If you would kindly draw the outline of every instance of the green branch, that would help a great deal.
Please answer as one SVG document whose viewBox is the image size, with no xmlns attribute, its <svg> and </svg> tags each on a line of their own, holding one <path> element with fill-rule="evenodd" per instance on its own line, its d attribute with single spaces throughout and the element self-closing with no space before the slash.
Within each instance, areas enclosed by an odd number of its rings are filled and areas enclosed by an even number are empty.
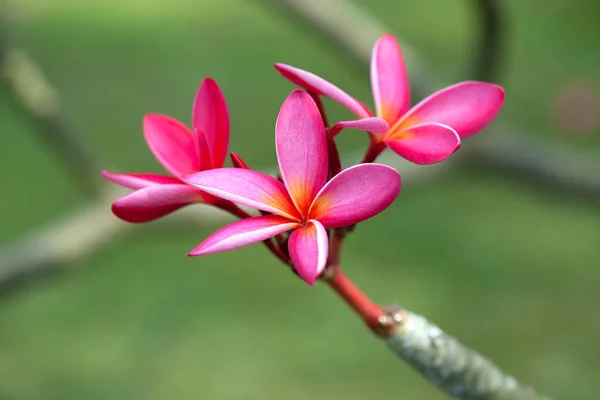
<svg viewBox="0 0 600 400">
<path fill-rule="evenodd" d="M 505 373 L 489 360 L 477 352 L 460 343 L 457 339 L 447 334 L 436 325 L 430 322 L 423 316 L 405 310 L 401 310 L 390 313 L 391 318 L 396 322 L 398 326 L 395 332 L 389 337 L 385 339 L 390 349 L 424 376 L 429 382 L 453 397 L 464 400 L 550 400 L 549 398 L 536 393 L 533 389 L 523 386 L 513 377 Z"/>
</svg>

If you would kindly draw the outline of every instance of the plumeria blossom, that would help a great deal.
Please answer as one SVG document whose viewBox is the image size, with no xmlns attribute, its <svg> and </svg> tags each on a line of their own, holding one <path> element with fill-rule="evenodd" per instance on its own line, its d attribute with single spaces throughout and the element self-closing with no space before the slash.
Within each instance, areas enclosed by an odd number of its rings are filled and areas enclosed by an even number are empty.
<svg viewBox="0 0 600 400">
<path fill-rule="evenodd" d="M 223 94 L 214 80 L 207 78 L 201 83 L 193 104 L 192 131 L 179 121 L 164 115 L 146 115 L 143 122 L 143 130 L 146 141 L 154 156 L 171 175 L 144 173 L 117 174 L 102 170 L 104 176 L 110 181 L 135 191 L 114 202 L 112 208 L 114 214 L 125 221 L 138 223 L 154 220 L 193 203 L 211 203 L 227 210 L 233 204 L 222 201 L 183 182 L 180 177 L 186 174 L 222 167 L 226 158 L 229 139 L 229 119 L 227 107 Z"/>
<path fill-rule="evenodd" d="M 242 219 L 218 230 L 190 252 L 191 256 L 206 255 L 234 249 L 262 241 L 289 231 L 288 251 L 296 271 L 305 282 L 312 286 L 325 267 L 329 249 L 328 229 L 349 226 L 372 217 L 381 212 L 391 204 L 399 193 L 401 183 L 399 174 L 392 168 L 378 164 L 360 164 L 344 170 L 327 182 L 328 168 L 327 137 L 319 109 L 310 95 L 303 91 L 297 90 L 290 94 L 282 106 L 276 122 L 276 149 L 282 182 L 266 174 L 243 168 L 225 168 L 209 170 L 183 176 L 183 180 L 202 191 L 227 200 L 254 208 L 271 214 Z"/>
<path fill-rule="evenodd" d="M 491 122 L 502 107 L 504 100 L 504 89 L 498 85 L 474 81 L 466 81 L 445 88 L 429 96 L 410 109 L 410 90 L 405 66 L 399 44 L 391 34 L 385 34 L 376 43 L 372 51 L 371 66 L 371 84 L 375 107 L 375 115 L 363 104 L 339 88 L 314 74 L 288 65 L 278 63 L 274 65 L 281 74 L 292 82 L 309 91 L 329 97 L 347 108 L 362 119 L 374 122 L 371 132 L 372 147 L 377 147 L 374 157 L 387 146 L 404 158 L 418 164 L 428 164 L 442 161 L 453 153 L 460 147 L 461 139 L 475 134 Z M 331 128 L 330 136 L 334 135 L 348 125 L 343 123 Z M 385 120 L 384 125 L 377 118 Z"/>
</svg>

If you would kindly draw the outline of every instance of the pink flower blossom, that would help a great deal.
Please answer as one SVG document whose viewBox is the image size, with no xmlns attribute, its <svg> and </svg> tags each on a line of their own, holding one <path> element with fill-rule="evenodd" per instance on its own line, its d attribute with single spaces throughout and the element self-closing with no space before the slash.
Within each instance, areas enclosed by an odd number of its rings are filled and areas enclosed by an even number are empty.
<svg viewBox="0 0 600 400">
<path fill-rule="evenodd" d="M 265 174 L 244 168 L 223 168 L 204 171 L 181 177 L 184 181 L 207 193 L 272 214 L 247 218 L 231 224 L 217 231 L 190 252 L 190 256 L 205 255 L 234 249 L 265 240 L 291 230 L 288 243 L 289 255 L 297 272 L 309 285 L 313 284 L 326 265 L 329 248 L 329 241 L 326 229 L 348 226 L 375 216 L 389 206 L 399 193 L 401 183 L 399 174 L 392 168 L 378 164 L 360 164 L 344 170 L 327 182 L 328 166 L 327 140 L 324 125 L 317 106 L 308 93 L 297 90 L 290 94 L 282 106 L 276 124 L 276 152 L 283 182 Z"/>
<path fill-rule="evenodd" d="M 368 119 L 372 122 L 371 131 L 373 145 L 380 145 L 379 152 L 387 146 L 404 158 L 418 164 L 428 164 L 442 161 L 453 153 L 460 147 L 461 139 L 477 133 L 493 120 L 501 108 L 504 100 L 504 90 L 499 85 L 473 81 L 466 81 L 445 88 L 433 94 L 411 108 L 408 78 L 399 44 L 391 34 L 385 34 L 377 41 L 373 49 L 371 61 L 371 83 L 376 113 L 375 119 L 372 112 L 365 105 L 334 85 L 312 73 L 285 64 L 275 63 L 276 69 L 287 79 L 305 89 L 331 98 L 347 108 L 362 119 Z M 346 121 L 331 128 L 330 136 L 333 136 L 343 128 L 350 127 Z M 382 118 L 386 122 L 378 121 L 376 117 Z"/>
<path fill-rule="evenodd" d="M 229 139 L 229 118 L 226 102 L 220 89 L 214 80 L 207 78 L 201 84 L 194 101 L 192 120 L 193 131 L 177 120 L 163 115 L 146 115 L 143 122 L 144 135 L 147 143 L 154 156 L 172 176 L 148 173 L 139 173 L 117 174 L 102 170 L 103 176 L 110 181 L 135 191 L 114 202 L 112 208 L 114 214 L 125 221 L 138 223 L 154 220 L 192 203 L 208 203 L 228 208 L 226 203 L 183 182 L 180 177 L 185 174 L 222 167 L 226 158 Z"/>
</svg>

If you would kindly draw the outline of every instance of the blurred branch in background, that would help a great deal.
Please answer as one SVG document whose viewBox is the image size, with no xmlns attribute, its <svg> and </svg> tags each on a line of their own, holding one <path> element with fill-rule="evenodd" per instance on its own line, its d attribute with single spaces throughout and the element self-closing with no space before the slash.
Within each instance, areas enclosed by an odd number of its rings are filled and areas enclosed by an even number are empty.
<svg viewBox="0 0 600 400">
<path fill-rule="evenodd" d="M 77 260 L 104 246 L 136 226 L 107 216 L 113 195 L 123 194 L 114 190 L 109 197 L 81 208 L 25 237 L 0 252 L 0 296 L 29 283 L 34 279 L 51 274 Z"/>
<path fill-rule="evenodd" d="M 63 269 L 101 249 L 132 231 L 141 225 L 126 223 L 110 214 L 111 203 L 117 198 L 129 192 L 125 189 L 118 189 L 107 187 L 103 195 L 97 200 L 51 223 L 35 232 L 0 250 L 0 297 L 20 288 L 26 287 L 39 278 L 50 275 Z M 194 207 L 181 210 L 164 220 L 190 225 L 190 221 L 202 223 L 213 222 L 220 219 L 225 220 L 231 217 L 224 212 L 218 212 L 215 208 L 205 207 Z"/>
<path fill-rule="evenodd" d="M 549 144 L 526 136 L 506 135 L 505 128 L 490 128 L 488 134 L 495 139 L 475 141 L 469 143 L 469 151 L 462 161 L 465 168 L 476 169 L 486 168 L 490 170 L 512 175 L 521 179 L 526 179 L 557 194 L 597 203 L 600 201 L 600 166 L 595 158 L 579 153 L 575 150 L 564 149 L 555 144 Z"/>
<path fill-rule="evenodd" d="M 28 54 L 13 43 L 10 36 L 8 21 L 8 7 L 4 2 L 0 2 L 0 81 L 3 87 L 8 88 L 15 107 L 36 124 L 37 128 L 32 133 L 37 134 L 41 142 L 45 144 L 65 166 L 84 192 L 90 195 L 94 195 L 98 192 L 99 172 L 92 156 L 69 130 L 64 120 L 60 117 L 59 108 L 60 102 L 59 95 L 47 79 L 41 69 Z"/>
<path fill-rule="evenodd" d="M 472 74 L 464 79 L 468 79 L 492 82 L 497 79 L 498 71 L 501 66 L 503 26 L 503 14 L 498 0 L 473 0 L 478 16 L 479 34 L 475 36 L 478 42 L 474 57 Z"/>
<path fill-rule="evenodd" d="M 600 197 L 600 164 L 590 156 L 564 147 L 557 143 L 553 144 L 526 138 L 529 136 L 511 127 L 495 124 L 487 132 L 469 140 L 467 145 L 443 164 L 461 163 L 470 167 L 474 164 L 529 180 L 555 190 L 597 201 Z M 327 46 L 328 50 L 346 59 L 354 60 L 363 66 L 358 70 L 363 78 L 367 79 L 372 46 L 379 36 L 392 30 L 348 0 L 256 0 L 273 10 L 279 12 L 305 32 L 312 34 L 318 44 Z M 474 0 L 481 18 L 480 25 L 482 32 L 476 33 L 480 41 L 478 48 L 480 53 L 475 57 L 474 72 L 479 79 L 492 80 L 497 73 L 495 69 L 500 63 L 499 59 L 501 26 L 500 7 L 498 0 Z M 436 82 L 433 74 L 406 41 L 400 40 L 412 85 L 417 98 L 441 88 L 443 84 Z"/>
</svg>

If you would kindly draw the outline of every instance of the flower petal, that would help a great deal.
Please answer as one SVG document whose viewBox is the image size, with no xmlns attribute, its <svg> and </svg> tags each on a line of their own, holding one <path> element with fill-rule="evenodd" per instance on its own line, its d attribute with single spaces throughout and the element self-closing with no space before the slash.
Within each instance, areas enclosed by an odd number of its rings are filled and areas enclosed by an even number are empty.
<svg viewBox="0 0 600 400">
<path fill-rule="evenodd" d="M 187 127 L 180 122 L 167 116 L 151 114 L 145 116 L 143 123 L 145 139 L 150 149 L 164 168 L 176 177 L 178 177 L 183 174 L 188 174 L 200 170 L 200 160 L 197 153 L 196 144 L 193 134 Z"/>
<path fill-rule="evenodd" d="M 300 217 L 293 204 L 283 183 L 270 176 L 256 171 L 237 168 L 219 168 L 181 177 L 183 181 L 205 192 L 230 201 L 272 213 L 292 219 L 296 219 Z"/>
<path fill-rule="evenodd" d="M 199 130 L 195 127 L 195 136 L 197 148 L 200 160 L 200 170 L 206 170 L 214 168 L 213 162 L 213 158 L 210 145 L 208 142 L 208 138 L 205 132 Z"/>
<path fill-rule="evenodd" d="M 372 217 L 384 210 L 394 201 L 399 192 L 401 184 L 400 176 L 395 169 L 381 164 L 370 163 L 356 165 L 344 170 L 329 181 L 317 196 L 309 212 L 309 218 L 318 220 L 327 228 L 342 227 L 355 224 Z"/>
<path fill-rule="evenodd" d="M 163 175 L 146 173 L 134 173 L 122 174 L 112 173 L 102 169 L 102 175 L 107 179 L 112 182 L 127 188 L 135 190 L 155 185 L 170 184 L 181 184 L 180 180 L 172 177 Z"/>
<path fill-rule="evenodd" d="M 385 143 L 395 152 L 402 157 L 417 164 L 430 164 L 439 162 L 445 159 L 455 152 L 461 146 L 461 139 L 453 129 L 446 125 L 429 123 L 413 126 L 404 131 L 399 132 L 394 134 L 389 138 L 384 139 Z"/>
<path fill-rule="evenodd" d="M 205 132 L 212 155 L 214 168 L 218 168 L 223 166 L 227 154 L 230 132 L 230 125 L 228 109 L 225 99 L 217 83 L 212 78 L 205 78 L 202 82 L 196 95 L 193 106 L 193 127 L 198 130 Z"/>
<path fill-rule="evenodd" d="M 283 103 L 276 122 L 276 148 L 279 165 L 284 183 L 297 209 L 302 215 L 306 215 L 315 196 L 324 185 L 327 179 L 328 165 L 327 139 L 322 119 L 317 105 L 308 93 L 300 90 L 294 90 Z"/>
<path fill-rule="evenodd" d="M 230 250 L 246 246 L 255 243 L 263 241 L 276 235 L 300 226 L 300 224 L 278 216 L 258 216 L 244 219 L 233 223 L 222 228 L 215 232 L 188 254 L 191 256 L 195 256 L 211 254 Z"/>
<path fill-rule="evenodd" d="M 274 66 L 282 75 L 293 83 L 307 90 L 312 91 L 330 98 L 344 106 L 361 118 L 373 116 L 366 106 L 339 88 L 320 77 L 310 72 L 281 63 L 276 63 Z"/>
<path fill-rule="evenodd" d="M 245 162 L 237 153 L 231 151 L 230 156 L 231 160 L 234 167 L 236 168 L 249 169 L 248 165 Z"/>
<path fill-rule="evenodd" d="M 325 267 L 327 261 L 329 246 L 327 233 L 324 227 L 319 221 L 313 220 L 309 220 L 307 226 L 294 230 L 289 237 L 288 247 L 290 255 L 294 268 L 301 278 L 308 284 L 312 286 Z"/>
<path fill-rule="evenodd" d="M 398 123 L 404 129 L 414 125 L 419 125 L 423 123 L 440 123 L 449 126 L 456 131 L 461 138 L 473 135 L 489 124 L 499 112 L 504 102 L 504 89 L 497 85 L 488 83 L 472 81 L 467 81 L 450 86 L 431 95 L 412 108 Z"/>
<path fill-rule="evenodd" d="M 376 116 L 383 118 L 391 124 L 395 123 L 408 109 L 410 104 L 410 92 L 407 74 L 400 47 L 393 35 L 389 34 L 385 34 L 378 40 L 374 46 L 371 59 L 371 83 L 376 109 Z"/>
<path fill-rule="evenodd" d="M 141 189 L 119 199 L 113 203 L 112 210 L 116 216 L 126 221 L 136 223 L 151 221 L 170 213 L 188 204 L 203 202 L 203 197 L 197 190 L 190 186 L 181 183 L 179 184 L 167 184 L 151 186 Z"/>
<path fill-rule="evenodd" d="M 389 129 L 389 125 L 384 119 L 377 117 L 370 117 L 357 120 L 341 121 L 337 123 L 331 127 L 328 134 L 330 139 L 335 136 L 343 129 L 348 128 L 362 130 L 367 132 L 381 134 L 385 134 Z"/>
</svg>

